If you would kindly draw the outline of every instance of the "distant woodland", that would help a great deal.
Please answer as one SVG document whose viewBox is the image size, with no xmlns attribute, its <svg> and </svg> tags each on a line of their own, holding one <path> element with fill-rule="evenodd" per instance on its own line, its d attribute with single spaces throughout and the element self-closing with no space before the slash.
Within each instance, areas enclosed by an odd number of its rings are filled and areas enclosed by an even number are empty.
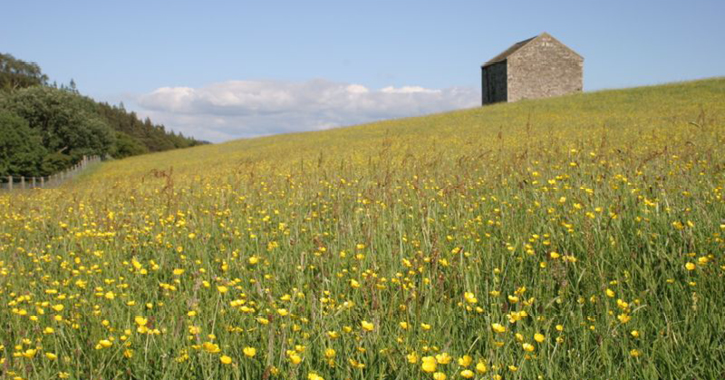
<svg viewBox="0 0 725 380">
<path fill-rule="evenodd" d="M 42 176 L 49 175 L 69 167 L 81 160 L 84 155 L 98 155 L 104 157 L 120 158 L 147 153 L 194 146 L 205 143 L 166 129 L 163 125 L 155 124 L 147 118 L 143 121 L 133 112 L 126 111 L 122 104 L 118 106 L 96 101 L 79 93 L 73 80 L 67 85 L 50 84 L 48 78 L 37 64 L 18 59 L 9 54 L 0 54 L 0 176 Z"/>
</svg>

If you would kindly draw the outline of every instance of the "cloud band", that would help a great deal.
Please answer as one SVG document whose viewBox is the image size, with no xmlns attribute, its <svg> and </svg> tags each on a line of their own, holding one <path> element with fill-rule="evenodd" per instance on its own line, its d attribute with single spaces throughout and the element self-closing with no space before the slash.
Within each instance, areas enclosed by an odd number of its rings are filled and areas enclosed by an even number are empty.
<svg viewBox="0 0 725 380">
<path fill-rule="evenodd" d="M 347 84 L 318 79 L 304 82 L 264 81 L 226 81 L 199 88 L 181 87 L 163 87 L 137 98 L 136 102 L 144 114 L 159 122 L 188 135 L 216 142 L 237 138 L 250 137 L 280 133 L 325 129 L 338 126 L 359 124 L 379 120 L 420 115 L 476 106 L 481 95 L 473 89 L 456 87 L 444 89 L 429 89 L 417 86 L 387 87 L 375 91 L 359 84 Z"/>
</svg>

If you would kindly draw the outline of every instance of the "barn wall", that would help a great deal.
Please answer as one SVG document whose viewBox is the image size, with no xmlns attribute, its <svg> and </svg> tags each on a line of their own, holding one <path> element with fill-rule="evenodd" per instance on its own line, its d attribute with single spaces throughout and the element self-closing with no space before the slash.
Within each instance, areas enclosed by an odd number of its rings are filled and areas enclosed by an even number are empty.
<svg viewBox="0 0 725 380">
<path fill-rule="evenodd" d="M 583 83 L 583 59 L 559 42 L 548 35 L 544 35 L 526 45 L 508 58 L 508 68 L 507 75 L 508 83 L 507 90 L 509 102 L 525 99 L 540 98 L 558 96 L 582 91 Z"/>
<path fill-rule="evenodd" d="M 504 61 L 488 66 L 482 68 L 482 104 L 484 105 L 499 102 L 503 102 L 507 101 L 507 68 L 506 61 Z"/>
</svg>

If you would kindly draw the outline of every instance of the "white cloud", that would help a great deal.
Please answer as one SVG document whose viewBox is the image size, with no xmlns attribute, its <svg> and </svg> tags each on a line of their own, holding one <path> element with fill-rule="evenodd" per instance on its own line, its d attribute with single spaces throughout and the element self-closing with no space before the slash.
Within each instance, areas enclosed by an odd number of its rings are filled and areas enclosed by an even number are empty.
<svg viewBox="0 0 725 380">
<path fill-rule="evenodd" d="M 258 136 L 279 133 L 326 129 L 339 126 L 356 124 L 391 118 L 406 117 L 470 107 L 478 104 L 480 96 L 476 90 L 469 88 L 428 89 L 418 86 L 388 87 L 378 90 L 372 90 L 360 84 L 339 83 L 319 79 L 304 82 L 262 81 L 226 81 L 199 88 L 179 87 L 163 87 L 134 99 L 140 108 L 139 113 L 173 129 L 198 138 L 216 142 L 237 138 Z"/>
<path fill-rule="evenodd" d="M 358 94 L 362 94 L 369 93 L 369 90 L 364 86 L 356 84 L 351 84 L 346 87 L 346 88 L 349 93 Z"/>
<path fill-rule="evenodd" d="M 442 91 L 440 90 L 427 89 L 419 86 L 404 86 L 400 88 L 396 88 L 391 86 L 381 89 L 381 92 L 386 93 L 396 93 L 400 94 L 419 93 L 425 93 L 432 94 L 439 93 Z"/>
</svg>

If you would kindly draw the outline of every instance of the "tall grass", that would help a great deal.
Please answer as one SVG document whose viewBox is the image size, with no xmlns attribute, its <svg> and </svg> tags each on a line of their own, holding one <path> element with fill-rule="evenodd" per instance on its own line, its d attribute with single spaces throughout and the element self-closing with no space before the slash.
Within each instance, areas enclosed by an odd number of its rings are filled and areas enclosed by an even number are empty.
<svg viewBox="0 0 725 380">
<path fill-rule="evenodd" d="M 108 163 L 90 175 L 63 188 L 0 196 L 0 374 L 30 378 L 323 378 L 327 379 L 496 378 L 719 378 L 725 376 L 725 281 L 725 198 L 725 78 L 529 101 L 325 131 L 275 136 L 142 156 Z"/>
</svg>

